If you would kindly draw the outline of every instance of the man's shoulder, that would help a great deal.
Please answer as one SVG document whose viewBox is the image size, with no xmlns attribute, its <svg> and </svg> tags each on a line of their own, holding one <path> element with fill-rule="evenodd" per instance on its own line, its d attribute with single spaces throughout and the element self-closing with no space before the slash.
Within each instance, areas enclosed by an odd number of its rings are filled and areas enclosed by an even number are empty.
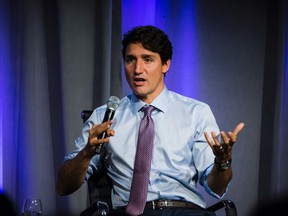
<svg viewBox="0 0 288 216">
<path fill-rule="evenodd" d="M 194 98 L 190 97 L 184 95 L 173 91 L 169 91 L 169 97 L 172 102 L 177 103 L 175 102 L 179 103 L 183 103 L 185 105 L 199 106 L 203 107 L 207 107 L 208 105 L 208 104 L 204 102 Z"/>
</svg>

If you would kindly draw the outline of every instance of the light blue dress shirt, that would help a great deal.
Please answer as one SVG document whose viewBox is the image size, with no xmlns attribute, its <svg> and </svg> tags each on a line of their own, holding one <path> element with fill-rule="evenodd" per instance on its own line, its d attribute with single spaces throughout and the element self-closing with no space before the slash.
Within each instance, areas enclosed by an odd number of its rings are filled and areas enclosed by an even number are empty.
<svg viewBox="0 0 288 216">
<path fill-rule="evenodd" d="M 157 108 L 152 114 L 155 125 L 155 134 L 153 156 L 151 165 L 150 180 L 148 188 L 148 192 L 147 201 L 159 199 L 169 199 L 184 200 L 192 202 L 206 208 L 206 204 L 196 186 L 197 182 L 204 186 L 206 192 L 216 198 L 222 198 L 224 194 L 220 197 L 211 190 L 207 184 L 207 177 L 213 166 L 215 157 L 211 149 L 204 136 L 204 130 L 210 134 L 214 130 L 218 135 L 219 129 L 214 116 L 209 106 L 204 103 L 170 91 L 165 87 L 161 94 L 150 104 Z M 123 206 L 128 204 L 137 144 L 138 129 L 143 113 L 140 109 L 146 104 L 137 98 L 132 94 L 121 99 L 120 104 L 115 114 L 111 128 L 115 130 L 115 136 L 110 137 L 110 142 L 105 144 L 106 152 L 106 164 L 109 176 L 112 178 L 114 187 L 111 193 L 113 206 L 116 207 Z M 83 127 L 82 135 L 75 140 L 76 147 L 74 151 L 66 155 L 64 159 L 72 159 L 87 143 L 90 129 L 94 124 L 101 124 L 106 110 L 106 104 L 94 110 L 91 116 L 86 122 Z M 86 180 L 98 169 L 99 155 L 95 155 L 92 159 L 86 176 Z"/>
</svg>

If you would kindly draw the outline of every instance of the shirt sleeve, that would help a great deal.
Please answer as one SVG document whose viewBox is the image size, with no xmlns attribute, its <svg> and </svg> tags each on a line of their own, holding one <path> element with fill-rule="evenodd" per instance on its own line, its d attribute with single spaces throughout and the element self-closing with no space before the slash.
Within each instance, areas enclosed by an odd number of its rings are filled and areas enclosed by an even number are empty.
<svg viewBox="0 0 288 216">
<path fill-rule="evenodd" d="M 205 130 L 209 135 L 213 131 L 219 135 L 220 131 L 215 118 L 209 106 L 207 105 L 200 109 L 197 121 L 195 140 L 193 148 L 193 155 L 194 163 L 199 175 L 199 182 L 204 188 L 207 193 L 212 196 L 219 199 L 223 197 L 227 190 L 227 186 L 225 193 L 221 196 L 214 193 L 208 185 L 207 179 L 213 167 L 214 161 L 215 156 L 211 148 L 207 142 L 204 134 Z"/>
<path fill-rule="evenodd" d="M 212 191 L 212 190 L 208 185 L 208 176 L 211 171 L 213 167 L 213 163 L 206 171 L 205 173 L 204 171 L 203 178 L 203 186 L 206 192 L 210 195 L 216 198 L 221 199 L 224 197 L 229 187 L 230 182 L 228 185 L 224 193 L 220 196 Z"/>
<path fill-rule="evenodd" d="M 64 156 L 64 161 L 66 160 L 73 159 L 86 145 L 88 141 L 89 135 L 89 131 L 95 123 L 97 120 L 97 118 L 96 111 L 94 111 L 89 119 L 83 124 L 82 131 L 81 135 L 77 138 L 76 137 L 74 144 L 75 146 L 74 150 Z M 85 178 L 85 181 L 87 181 L 91 175 L 97 171 L 98 169 L 98 164 L 100 159 L 100 155 L 95 155 L 91 160 L 90 164 L 87 171 Z"/>
</svg>

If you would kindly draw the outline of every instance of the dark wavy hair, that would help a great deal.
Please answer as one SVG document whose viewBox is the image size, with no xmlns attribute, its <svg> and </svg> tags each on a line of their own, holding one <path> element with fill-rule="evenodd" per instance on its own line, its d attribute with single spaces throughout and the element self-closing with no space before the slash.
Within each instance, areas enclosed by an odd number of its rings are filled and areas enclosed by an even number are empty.
<svg viewBox="0 0 288 216">
<path fill-rule="evenodd" d="M 159 54 L 163 65 L 165 63 L 170 59 L 171 61 L 173 52 L 172 50 L 172 46 L 171 42 L 166 34 L 160 29 L 156 27 L 151 25 L 146 25 L 148 26 L 139 26 L 135 27 L 126 33 L 124 35 L 122 42 L 122 54 L 123 58 L 125 58 L 126 50 L 128 45 L 135 43 L 141 43 L 144 48 L 151 51 Z"/>
</svg>

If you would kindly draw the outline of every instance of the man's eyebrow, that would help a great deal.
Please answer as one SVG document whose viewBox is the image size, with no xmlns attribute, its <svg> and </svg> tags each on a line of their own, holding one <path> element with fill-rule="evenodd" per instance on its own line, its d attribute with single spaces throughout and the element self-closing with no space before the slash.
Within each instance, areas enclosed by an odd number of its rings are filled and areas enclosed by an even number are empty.
<svg viewBox="0 0 288 216">
<path fill-rule="evenodd" d="M 124 58 L 135 58 L 135 55 L 129 54 L 124 56 L 126 57 Z"/>
<path fill-rule="evenodd" d="M 141 57 L 144 58 L 151 58 L 156 57 L 154 55 L 150 54 L 142 54 Z"/>
<path fill-rule="evenodd" d="M 156 56 L 152 54 L 143 54 L 142 53 L 141 58 L 153 58 Z M 129 54 L 125 55 L 125 58 L 136 58 L 136 56 L 132 54 Z"/>
</svg>

